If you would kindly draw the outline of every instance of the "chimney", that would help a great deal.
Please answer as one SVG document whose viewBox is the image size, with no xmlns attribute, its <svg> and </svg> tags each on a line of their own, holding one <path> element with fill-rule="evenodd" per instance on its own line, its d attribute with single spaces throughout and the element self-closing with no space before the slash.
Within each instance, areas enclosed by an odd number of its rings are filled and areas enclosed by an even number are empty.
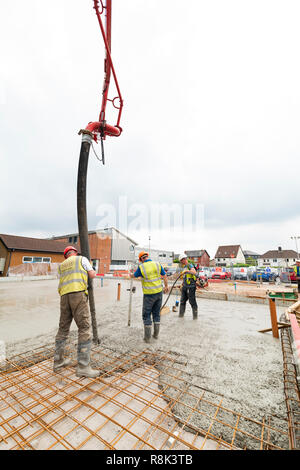
<svg viewBox="0 0 300 470">
<path fill-rule="evenodd" d="M 278 251 L 282 251 L 282 247 L 278 247 Z"/>
</svg>

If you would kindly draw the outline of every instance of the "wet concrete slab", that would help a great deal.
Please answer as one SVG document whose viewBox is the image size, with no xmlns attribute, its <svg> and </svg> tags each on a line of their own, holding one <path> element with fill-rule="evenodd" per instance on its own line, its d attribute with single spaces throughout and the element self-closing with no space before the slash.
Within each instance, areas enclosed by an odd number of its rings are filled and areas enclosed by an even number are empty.
<svg viewBox="0 0 300 470">
<path fill-rule="evenodd" d="M 193 321 L 190 305 L 187 306 L 185 318 L 178 318 L 178 312 L 171 311 L 161 317 L 161 328 L 159 340 L 152 340 L 150 345 L 145 345 L 143 338 L 142 309 L 142 293 L 140 283 L 136 282 L 136 292 L 133 296 L 132 304 L 131 327 L 128 326 L 129 289 L 129 281 L 123 280 L 106 279 L 102 288 L 99 280 L 95 287 L 95 298 L 99 333 L 101 344 L 108 347 L 118 355 L 131 350 L 144 350 L 146 346 L 152 352 L 159 351 L 170 351 L 177 356 L 179 363 L 199 393 L 204 390 L 221 396 L 229 408 L 255 418 L 270 414 L 286 419 L 286 410 L 282 374 L 282 354 L 280 340 L 273 338 L 271 333 L 262 334 L 257 331 L 271 326 L 268 306 L 264 305 L 198 298 L 199 318 Z M 59 317 L 59 297 L 57 293 L 57 280 L 0 285 L 0 338 L 6 342 L 7 352 L 10 355 L 53 342 L 57 330 Z M 121 300 L 117 301 L 117 286 L 121 282 Z M 286 308 L 278 306 L 277 311 L 278 320 Z M 177 297 L 171 296 L 168 305 L 172 308 Z M 71 333 L 76 339 L 76 328 L 73 324 Z"/>
</svg>

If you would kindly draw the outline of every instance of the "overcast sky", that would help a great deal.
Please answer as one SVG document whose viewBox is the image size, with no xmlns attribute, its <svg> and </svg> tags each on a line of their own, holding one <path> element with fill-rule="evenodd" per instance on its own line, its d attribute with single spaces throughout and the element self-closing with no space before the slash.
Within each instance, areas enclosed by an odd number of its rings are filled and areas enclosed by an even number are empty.
<svg viewBox="0 0 300 470">
<path fill-rule="evenodd" d="M 299 55 L 300 33 L 299 25 L 300 1 L 252 0 L 189 0 L 185 2 L 174 0 L 113 0 L 112 55 L 124 101 L 124 110 L 121 124 L 124 133 L 118 138 L 108 138 L 105 143 L 106 165 L 102 165 L 91 152 L 88 174 L 88 208 L 89 230 L 109 225 L 108 217 L 103 217 L 106 207 L 115 208 L 118 227 L 120 197 L 127 198 L 128 235 L 146 247 L 150 234 L 152 247 L 179 251 L 205 248 L 213 258 L 218 245 L 241 244 L 243 248 L 261 253 L 279 247 L 295 249 L 291 235 L 300 235 L 299 193 L 300 66 Z M 99 116 L 103 78 L 104 49 L 92 0 L 18 0 L 0 3 L 0 22 L 1 81 L 0 86 L 1 119 L 0 134 L 1 183 L 0 188 L 0 233 L 42 237 L 77 232 L 76 190 L 78 161 L 81 141 L 78 131 Z M 203 220 L 187 229 L 182 224 L 168 231 L 144 217 L 154 205 L 181 208 L 202 208 Z M 108 108 L 108 121 L 114 125 L 116 115 Z"/>
</svg>

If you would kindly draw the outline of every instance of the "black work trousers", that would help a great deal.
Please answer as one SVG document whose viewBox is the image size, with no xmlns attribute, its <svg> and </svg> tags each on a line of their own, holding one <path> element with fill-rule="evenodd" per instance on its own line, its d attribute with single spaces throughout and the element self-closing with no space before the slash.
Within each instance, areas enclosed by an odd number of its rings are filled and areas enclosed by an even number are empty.
<svg viewBox="0 0 300 470">
<path fill-rule="evenodd" d="M 183 286 L 181 292 L 180 307 L 179 312 L 179 316 L 183 316 L 185 312 L 186 304 L 187 300 L 189 300 L 189 302 L 192 308 L 193 312 L 193 316 L 197 316 L 198 308 L 195 295 L 196 293 L 196 286 L 189 287 L 187 286 Z"/>
</svg>

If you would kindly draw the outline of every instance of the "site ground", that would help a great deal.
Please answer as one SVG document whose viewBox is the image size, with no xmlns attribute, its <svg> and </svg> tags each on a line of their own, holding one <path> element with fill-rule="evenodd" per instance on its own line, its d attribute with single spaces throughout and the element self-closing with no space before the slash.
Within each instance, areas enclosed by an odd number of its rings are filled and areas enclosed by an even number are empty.
<svg viewBox="0 0 300 470">
<path fill-rule="evenodd" d="M 72 326 L 70 338 L 70 353 L 74 360 L 72 367 L 66 369 L 61 380 L 52 370 L 53 345 L 59 318 L 59 299 L 56 280 L 0 284 L 0 339 L 5 340 L 8 362 L 11 372 L 2 372 L 0 390 L 7 390 L 8 379 L 12 388 L 30 379 L 33 395 L 41 385 L 35 375 L 46 377 L 43 391 L 48 397 L 50 384 L 55 396 L 61 386 L 65 406 L 69 402 L 72 386 L 76 389 L 74 393 L 87 392 L 81 407 L 82 417 L 89 401 L 86 397 L 96 386 L 95 396 L 102 397 L 102 407 L 104 385 L 108 394 L 114 393 L 106 380 L 109 366 L 114 377 L 108 379 L 121 383 L 124 379 L 133 386 L 135 377 L 139 376 L 142 384 L 148 393 L 148 423 L 150 435 L 160 429 L 161 435 L 152 440 L 148 437 L 141 440 L 135 438 L 135 444 L 123 440 L 124 445 L 149 448 L 168 448 L 171 441 L 174 448 L 212 448 L 238 448 L 261 449 L 272 448 L 289 449 L 287 410 L 284 391 L 282 350 L 280 340 L 273 338 L 271 334 L 262 334 L 257 331 L 270 327 L 270 314 L 266 305 L 198 298 L 199 318 L 193 321 L 189 305 L 183 319 L 178 319 L 178 312 L 171 312 L 177 296 L 171 296 L 169 302 L 170 312 L 161 317 L 161 332 L 158 340 L 146 345 L 143 340 L 143 328 L 141 316 L 142 298 L 140 283 L 135 281 L 136 292 L 133 296 L 131 326 L 128 326 L 129 280 L 105 279 L 102 287 L 99 279 L 95 284 L 95 296 L 99 334 L 102 343 L 93 350 L 93 363 L 101 369 L 101 378 L 92 383 L 87 379 L 77 380 L 74 374 L 76 359 L 76 325 Z M 118 448 L 120 433 L 125 430 L 117 428 L 111 440 L 101 437 L 104 448 Z M 34 448 L 47 448 L 46 429 L 38 429 Z M 131 431 L 130 416 L 125 425 L 127 438 L 133 439 L 135 433 Z M 142 410 L 136 406 L 136 421 L 146 422 Z M 78 438 L 74 445 L 81 445 L 85 438 L 80 433 L 84 427 L 77 428 Z M 66 416 L 62 414 L 60 422 L 67 434 L 70 429 L 64 420 Z M 114 404 L 120 410 L 127 405 L 119 398 Z M 121 300 L 117 300 L 117 283 L 121 283 Z M 285 307 L 277 306 L 278 319 L 284 311 Z M 1 435 L 13 433 L 3 425 Z M 161 419 L 167 419 L 169 424 L 156 426 Z M 50 420 L 54 420 L 48 403 L 47 411 Z M 143 427 L 137 426 L 139 438 Z M 56 435 L 55 447 L 61 440 Z M 21 439 L 25 448 L 27 441 Z M 15 407 L 23 404 L 11 403 Z M 176 434 L 169 429 L 178 430 Z M 155 409 L 159 416 L 153 414 Z"/>
</svg>

